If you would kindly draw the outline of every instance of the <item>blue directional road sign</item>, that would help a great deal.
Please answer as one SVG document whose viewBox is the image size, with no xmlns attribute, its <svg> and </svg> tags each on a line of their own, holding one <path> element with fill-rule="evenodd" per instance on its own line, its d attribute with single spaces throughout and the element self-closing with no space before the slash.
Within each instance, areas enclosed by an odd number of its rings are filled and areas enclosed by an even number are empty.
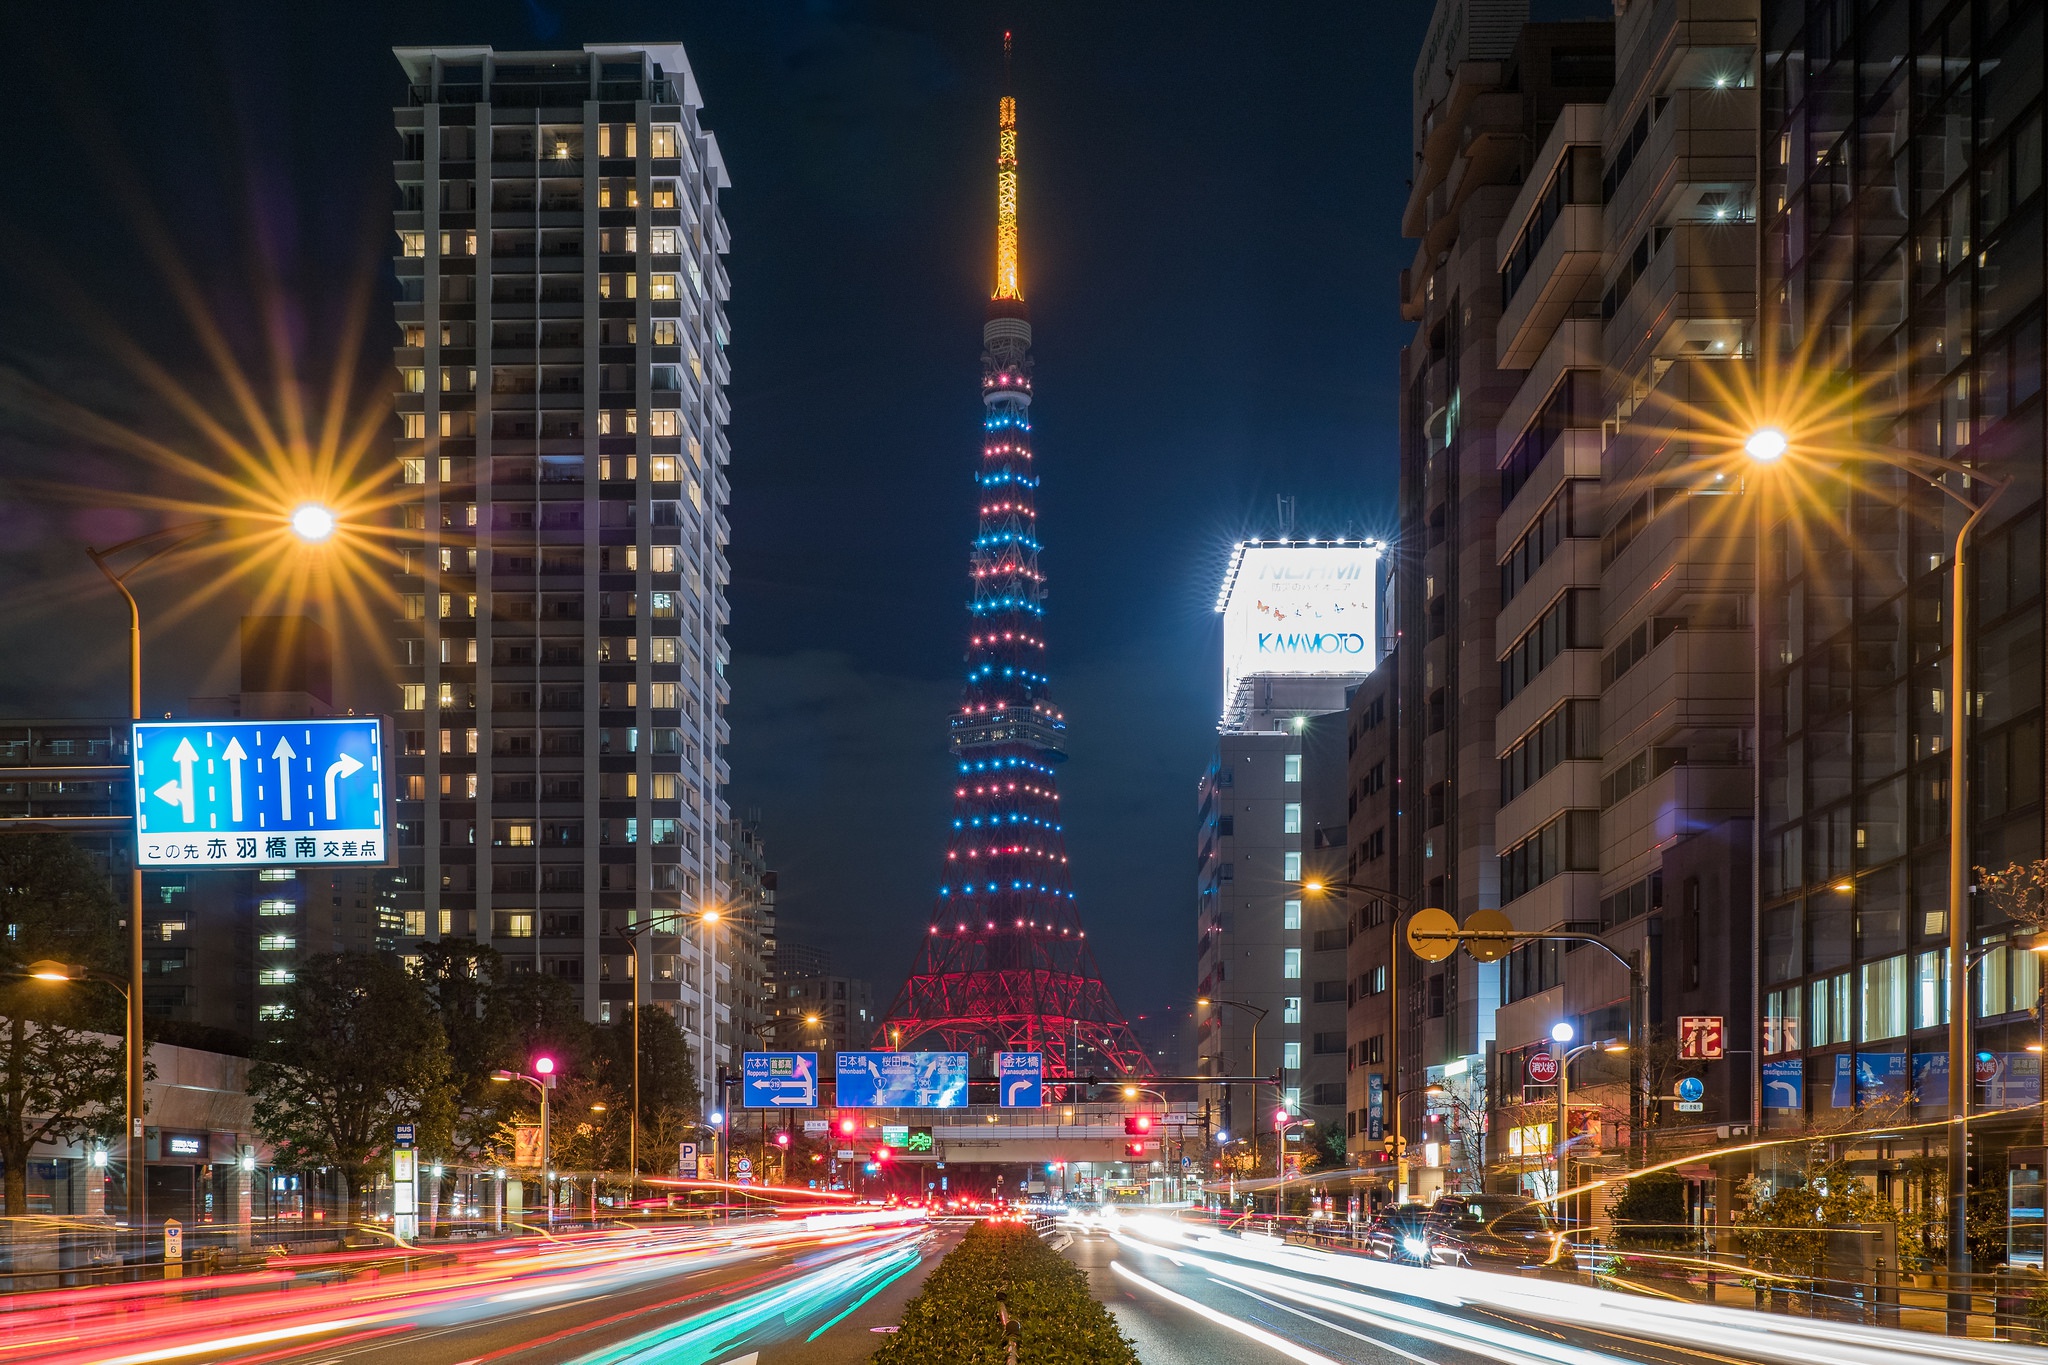
<svg viewBox="0 0 2048 1365">
<path fill-rule="evenodd" d="M 1037 1052 L 1001 1052 L 996 1054 L 996 1070 L 999 1086 L 1000 1106 L 1005 1107 L 1034 1108 L 1042 1107 L 1043 1055 Z"/>
<path fill-rule="evenodd" d="M 291 864 L 382 864 L 389 852 L 382 724 L 378 718 L 137 722 L 133 727 L 133 761 L 138 857 L 143 866 Z"/>
<path fill-rule="evenodd" d="M 814 1052 L 784 1052 L 754 1053 L 743 1054 L 742 1085 L 743 1107 L 781 1109 L 816 1108 L 818 1101 L 818 1054 Z"/>
<path fill-rule="evenodd" d="M 836 1054 L 836 1102 L 840 1108 L 946 1108 L 968 1106 L 968 1054 L 963 1052 L 875 1052 L 840 1052 Z"/>
</svg>

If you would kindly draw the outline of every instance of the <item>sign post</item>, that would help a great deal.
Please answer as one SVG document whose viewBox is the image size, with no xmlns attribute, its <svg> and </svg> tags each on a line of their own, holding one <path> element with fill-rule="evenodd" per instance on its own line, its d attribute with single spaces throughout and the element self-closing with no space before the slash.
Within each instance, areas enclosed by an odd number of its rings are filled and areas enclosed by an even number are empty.
<svg viewBox="0 0 2048 1365">
<path fill-rule="evenodd" d="M 181 1278 L 183 1273 L 182 1224 L 178 1219 L 167 1219 L 163 1225 L 164 1279 Z"/>
<path fill-rule="evenodd" d="M 1043 1055 L 1038 1052 L 1000 1052 L 995 1055 L 1000 1107 L 1038 1108 L 1043 1106 Z"/>
<path fill-rule="evenodd" d="M 818 1105 L 818 1054 L 814 1052 L 750 1053 L 743 1054 L 742 1085 L 742 1103 L 745 1108 L 781 1109 L 815 1109 Z"/>
<path fill-rule="evenodd" d="M 417 1165 L 415 1148 L 408 1145 L 394 1145 L 392 1152 L 393 1193 L 392 1197 L 393 1235 L 401 1243 L 409 1243 L 418 1237 Z M 402 1130 L 410 1125 L 401 1125 Z"/>
</svg>

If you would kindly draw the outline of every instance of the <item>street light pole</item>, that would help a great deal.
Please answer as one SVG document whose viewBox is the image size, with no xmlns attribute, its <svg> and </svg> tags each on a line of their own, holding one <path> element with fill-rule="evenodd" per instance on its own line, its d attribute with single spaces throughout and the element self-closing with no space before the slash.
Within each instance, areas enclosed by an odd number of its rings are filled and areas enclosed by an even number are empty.
<svg viewBox="0 0 2048 1365">
<path fill-rule="evenodd" d="M 140 1234 L 147 1221 L 145 1110 L 144 995 L 144 879 L 138 851 L 131 851 L 128 939 L 130 963 L 125 993 L 127 1006 L 127 1205 L 129 1225 Z M 142 638 L 138 600 L 124 580 L 149 564 L 222 526 L 217 518 L 163 529 L 130 539 L 101 550 L 87 546 L 86 555 L 122 597 L 128 609 L 129 716 L 132 723 L 142 720 Z M 116 572 L 110 560 L 161 541 L 122 571 Z"/>
<path fill-rule="evenodd" d="M 626 924 L 617 931 L 631 947 L 630 1001 L 632 1066 L 631 1071 L 632 1102 L 629 1123 L 628 1204 L 630 1210 L 638 1176 L 637 1152 L 640 1109 L 640 1001 L 642 969 L 639 938 L 660 924 L 687 920 L 693 914 L 700 924 L 715 925 L 721 917 L 717 910 L 706 908 L 695 912 L 675 911 L 654 915 L 645 920 Z M 708 978 L 714 1004 L 710 1012 L 715 1029 L 716 957 L 714 944 Z"/>
<path fill-rule="evenodd" d="M 1256 1078 L 1259 1074 L 1257 1063 L 1257 1029 L 1271 1010 L 1244 1002 L 1218 998 L 1202 997 L 1196 1002 L 1201 1005 L 1228 1006 L 1244 1010 L 1254 1016 L 1250 1048 L 1251 1073 Z M 1251 1144 L 1255 1175 L 1260 1153 L 1259 1141 L 1257 1084 L 1256 1079 L 1253 1083 L 1254 1093 L 1253 1098 Z"/>
<path fill-rule="evenodd" d="M 1950 685 L 1948 693 L 1948 925 L 1949 929 L 1948 1170 L 1949 1223 L 1947 1329 L 1951 1335 L 1966 1335 L 1971 1299 L 1967 1281 L 1972 1269 L 1967 1240 L 1968 1164 L 1968 1111 L 1975 1068 L 1970 1046 L 1969 935 L 1968 776 L 1966 750 L 1971 695 L 1968 666 L 1968 544 L 1970 536 L 2008 486 L 2008 481 L 1952 459 L 1915 453 L 1898 454 L 1874 448 L 1858 451 L 1857 457 L 1904 471 L 1958 504 L 1966 514 L 1955 535 L 1951 553 Z M 1763 427 L 1749 435 L 1743 450 L 1753 461 L 1770 465 L 1792 449 L 1787 435 L 1776 427 Z M 1980 502 L 1947 481 L 1950 475 L 1959 476 L 1965 488 L 1976 481 L 1990 490 Z"/>
<path fill-rule="evenodd" d="M 1355 891 L 1390 903 L 1394 911 L 1390 927 L 1388 961 L 1388 1053 L 1387 1072 L 1390 1084 L 1392 1129 L 1396 1159 L 1396 1204 L 1407 1202 L 1409 1168 L 1406 1155 L 1401 1078 L 1400 1023 L 1402 1010 L 1398 970 L 1403 942 L 1400 925 L 1401 916 L 1411 907 L 1409 901 L 1398 893 L 1347 881 L 1314 881 L 1303 883 L 1303 890 L 1330 894 L 1348 902 L 1348 893 Z"/>
</svg>

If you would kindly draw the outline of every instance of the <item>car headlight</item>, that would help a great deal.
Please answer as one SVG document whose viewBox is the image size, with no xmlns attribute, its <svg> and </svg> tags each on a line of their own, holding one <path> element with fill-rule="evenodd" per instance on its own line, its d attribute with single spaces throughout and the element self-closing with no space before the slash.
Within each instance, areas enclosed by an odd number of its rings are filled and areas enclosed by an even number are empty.
<svg viewBox="0 0 2048 1365">
<path fill-rule="evenodd" d="M 1429 1245 L 1425 1239 L 1412 1236 L 1404 1236 L 1402 1240 L 1403 1249 L 1411 1256 L 1420 1257 L 1426 1257 L 1430 1250 Z"/>
</svg>

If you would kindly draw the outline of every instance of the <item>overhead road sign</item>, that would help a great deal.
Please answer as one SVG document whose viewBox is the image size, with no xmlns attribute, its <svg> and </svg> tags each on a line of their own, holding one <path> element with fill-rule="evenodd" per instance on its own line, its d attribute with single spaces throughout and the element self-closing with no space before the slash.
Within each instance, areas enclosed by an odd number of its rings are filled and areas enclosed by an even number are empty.
<svg viewBox="0 0 2048 1365">
<path fill-rule="evenodd" d="M 965 1108 L 968 1104 L 968 1054 L 963 1052 L 840 1052 L 836 1054 L 836 1101 L 841 1108 Z"/>
<path fill-rule="evenodd" d="M 742 1102 L 744 1107 L 783 1109 L 818 1107 L 818 1054 L 814 1052 L 785 1052 L 753 1053 L 743 1054 Z"/>
<path fill-rule="evenodd" d="M 1037 1108 L 1043 1106 L 1043 1055 L 1038 1052 L 1000 1052 L 995 1055 L 1000 1107 Z"/>
<path fill-rule="evenodd" d="M 383 725 L 377 717 L 134 723 L 132 752 L 138 859 L 143 866 L 294 864 L 383 864 L 389 853 Z"/>
</svg>

